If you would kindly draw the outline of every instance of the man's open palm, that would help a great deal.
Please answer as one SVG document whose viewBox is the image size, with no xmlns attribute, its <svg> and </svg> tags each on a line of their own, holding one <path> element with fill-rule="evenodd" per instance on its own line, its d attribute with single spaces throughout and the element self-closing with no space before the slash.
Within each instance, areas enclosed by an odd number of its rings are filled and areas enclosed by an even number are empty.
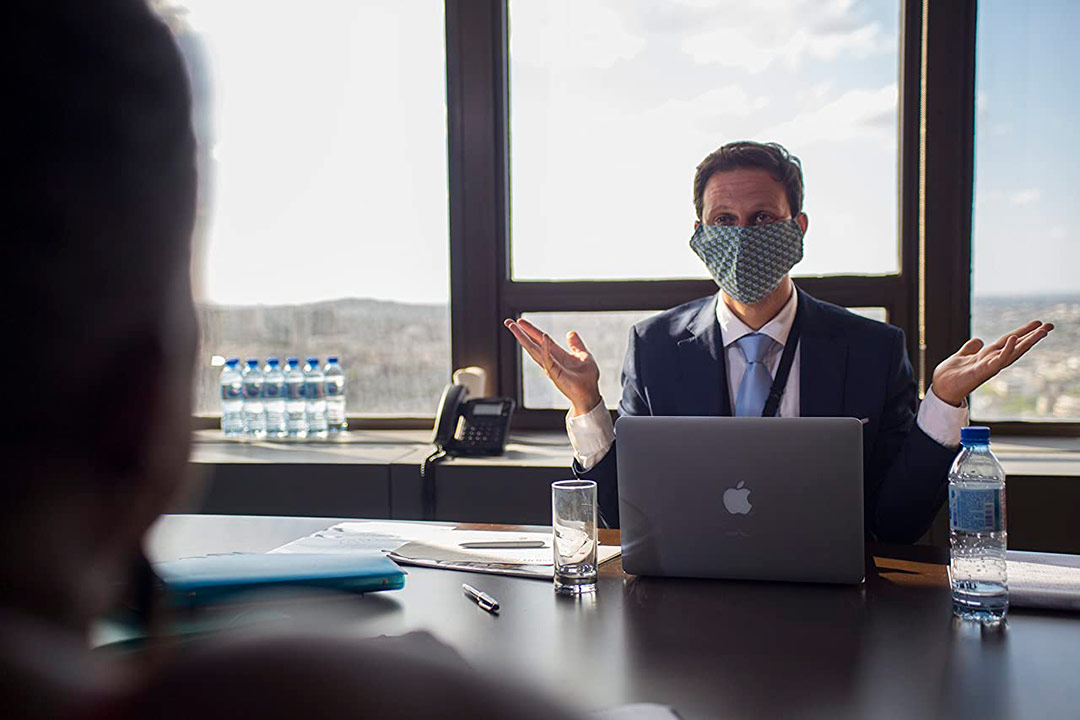
<svg viewBox="0 0 1080 720">
<path fill-rule="evenodd" d="M 567 334 L 568 349 L 564 349 L 552 340 L 550 336 L 525 319 L 514 320 L 508 319 L 503 323 L 534 361 L 542 368 L 558 390 L 571 401 L 575 416 L 589 411 L 601 401 L 599 389 L 599 367 L 578 334 L 573 331 Z"/>
<path fill-rule="evenodd" d="M 975 338 L 968 341 L 954 354 L 937 366 L 932 379 L 934 394 L 947 403 L 957 406 L 978 387 L 1017 360 L 1053 330 L 1054 325 L 1033 321 L 1003 336 L 993 343 L 985 346 L 981 339 Z"/>
</svg>

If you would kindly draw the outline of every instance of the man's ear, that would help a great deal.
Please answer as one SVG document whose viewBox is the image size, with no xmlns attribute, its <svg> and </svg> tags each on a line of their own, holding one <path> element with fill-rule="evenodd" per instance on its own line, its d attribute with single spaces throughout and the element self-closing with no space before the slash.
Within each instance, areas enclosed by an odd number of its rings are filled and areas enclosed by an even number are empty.
<svg viewBox="0 0 1080 720">
<path fill-rule="evenodd" d="M 694 230 L 696 231 L 701 225 L 701 221 L 699 220 L 695 220 L 694 225 Z"/>
<path fill-rule="evenodd" d="M 795 219 L 801 230 L 804 235 L 807 231 L 808 225 L 808 216 L 804 213 L 800 212 Z"/>
</svg>

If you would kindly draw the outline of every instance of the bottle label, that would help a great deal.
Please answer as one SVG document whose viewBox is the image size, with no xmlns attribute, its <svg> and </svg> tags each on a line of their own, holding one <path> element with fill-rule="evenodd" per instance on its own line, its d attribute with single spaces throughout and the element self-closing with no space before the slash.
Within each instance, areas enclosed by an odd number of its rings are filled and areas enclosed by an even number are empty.
<svg viewBox="0 0 1080 720">
<path fill-rule="evenodd" d="M 221 386 L 221 398 L 225 400 L 234 400 L 242 398 L 242 392 L 240 384 L 228 384 Z"/>
<path fill-rule="evenodd" d="M 323 397 L 323 391 L 322 384 L 317 382 L 310 382 L 305 383 L 304 394 L 305 398 L 312 400 Z"/>
<path fill-rule="evenodd" d="M 998 488 L 980 489 L 949 487 L 949 506 L 950 526 L 953 531 L 985 533 L 1003 531 L 1002 518 L 1001 497 L 1004 491 Z"/>
<path fill-rule="evenodd" d="M 243 394 L 246 399 L 258 399 L 261 395 L 261 388 L 259 385 L 252 383 L 248 383 L 243 386 Z"/>
<path fill-rule="evenodd" d="M 276 398 L 281 396 L 281 387 L 276 384 L 265 384 L 264 387 L 264 393 L 265 397 L 270 398 Z"/>
<path fill-rule="evenodd" d="M 302 383 L 297 383 L 287 383 L 285 387 L 285 398 L 293 400 L 299 400 L 303 398 L 303 392 Z"/>
<path fill-rule="evenodd" d="M 342 389 L 342 384 L 335 381 L 330 381 L 325 383 L 325 396 L 335 396 L 340 394 Z"/>
</svg>

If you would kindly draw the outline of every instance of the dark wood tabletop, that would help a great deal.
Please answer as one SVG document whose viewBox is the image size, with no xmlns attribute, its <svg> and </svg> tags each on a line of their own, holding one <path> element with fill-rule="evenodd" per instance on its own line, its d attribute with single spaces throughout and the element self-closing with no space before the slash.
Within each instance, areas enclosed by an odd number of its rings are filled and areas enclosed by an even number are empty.
<svg viewBox="0 0 1080 720">
<path fill-rule="evenodd" d="M 410 567 L 404 590 L 353 597 L 341 632 L 367 636 L 426 630 L 448 643 L 476 667 L 558 693 L 589 709 L 643 701 L 672 705 L 683 718 L 1062 718 L 1080 717 L 1080 615 L 1013 610 L 1004 629 L 993 632 L 953 620 L 945 566 L 946 554 L 939 548 L 872 545 L 866 582 L 857 588 L 783 583 L 645 578 L 625 575 L 616 560 L 602 567 L 596 594 L 576 600 L 555 595 L 550 582 Z M 282 544 L 335 521 L 285 518 L 188 520 L 178 515 L 150 541 L 150 556 L 168 557 L 197 526 L 200 544 L 217 529 L 217 551 L 262 549 L 251 544 Z M 501 601 L 499 616 L 488 614 L 461 594 L 463 581 L 475 585 Z M 617 544 L 617 531 L 602 531 L 601 542 Z"/>
</svg>

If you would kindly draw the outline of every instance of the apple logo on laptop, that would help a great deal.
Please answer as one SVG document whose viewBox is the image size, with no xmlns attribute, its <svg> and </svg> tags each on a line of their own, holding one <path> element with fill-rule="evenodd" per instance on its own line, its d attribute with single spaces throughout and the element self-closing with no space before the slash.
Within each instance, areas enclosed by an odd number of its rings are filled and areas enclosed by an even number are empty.
<svg viewBox="0 0 1080 720">
<path fill-rule="evenodd" d="M 752 506 L 748 498 L 751 491 L 744 488 L 745 481 L 741 481 L 735 488 L 730 488 L 725 491 L 723 495 L 723 502 L 726 509 L 730 514 L 749 514 L 751 510 Z"/>
</svg>

